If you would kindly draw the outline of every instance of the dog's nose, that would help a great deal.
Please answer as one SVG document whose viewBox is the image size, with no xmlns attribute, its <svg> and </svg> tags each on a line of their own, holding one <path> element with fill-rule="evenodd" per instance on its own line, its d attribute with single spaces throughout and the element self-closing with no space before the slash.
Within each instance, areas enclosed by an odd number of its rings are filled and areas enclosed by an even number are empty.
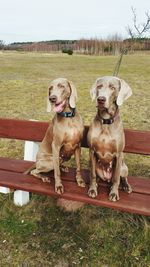
<svg viewBox="0 0 150 267">
<path fill-rule="evenodd" d="M 51 103 L 55 103 L 57 100 L 57 99 L 56 95 L 51 95 L 53 96 L 49 96 L 49 99 Z"/>
<path fill-rule="evenodd" d="M 97 99 L 97 101 L 101 103 L 105 103 L 106 101 L 106 97 L 102 96 L 99 96 Z"/>
</svg>

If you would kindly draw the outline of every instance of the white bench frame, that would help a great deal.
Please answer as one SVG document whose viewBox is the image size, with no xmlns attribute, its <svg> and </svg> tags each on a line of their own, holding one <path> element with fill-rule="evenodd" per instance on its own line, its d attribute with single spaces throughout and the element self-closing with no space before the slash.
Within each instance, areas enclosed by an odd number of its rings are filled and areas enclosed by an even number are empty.
<svg viewBox="0 0 150 267">
<path fill-rule="evenodd" d="M 36 160 L 36 156 L 38 151 L 39 145 L 39 143 L 37 142 L 29 141 L 25 141 L 24 150 L 24 160 L 33 161 L 35 162 Z M 29 196 L 29 192 L 24 191 L 20 190 L 15 190 L 13 200 L 14 198 L 14 204 L 18 206 L 22 206 L 27 204 L 30 200 Z M 10 190 L 9 188 L 0 186 L 0 193 L 7 194 L 11 192 L 11 188 Z"/>
</svg>

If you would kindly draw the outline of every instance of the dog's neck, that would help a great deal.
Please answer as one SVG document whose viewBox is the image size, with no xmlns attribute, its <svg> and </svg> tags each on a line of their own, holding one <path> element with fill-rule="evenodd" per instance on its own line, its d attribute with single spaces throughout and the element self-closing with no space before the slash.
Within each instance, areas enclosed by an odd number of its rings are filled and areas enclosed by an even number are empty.
<svg viewBox="0 0 150 267">
<path fill-rule="evenodd" d="M 63 111 L 59 113 L 57 113 L 59 117 L 60 116 L 62 117 L 69 118 L 74 117 L 76 112 L 76 108 L 72 108 L 68 105 L 70 104 L 67 104 Z"/>
<path fill-rule="evenodd" d="M 119 109 L 117 108 L 113 113 L 109 114 L 109 112 L 107 110 L 103 111 L 102 111 L 99 109 L 98 109 L 96 117 L 102 124 L 109 124 L 107 125 L 114 123 L 118 118 L 119 120 Z"/>
</svg>

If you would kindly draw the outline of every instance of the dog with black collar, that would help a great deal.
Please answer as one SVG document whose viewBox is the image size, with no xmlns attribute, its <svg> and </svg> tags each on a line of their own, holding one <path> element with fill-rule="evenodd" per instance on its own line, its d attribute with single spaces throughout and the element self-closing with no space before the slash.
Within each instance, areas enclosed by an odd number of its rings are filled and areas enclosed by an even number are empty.
<svg viewBox="0 0 150 267">
<path fill-rule="evenodd" d="M 36 160 L 36 166 L 31 172 L 32 175 L 43 180 L 43 182 L 49 182 L 49 177 L 42 174 L 54 170 L 55 186 L 55 190 L 58 194 L 62 194 L 64 192 L 64 188 L 61 179 L 61 170 L 66 171 L 68 170 L 62 165 L 64 161 L 69 160 L 73 154 L 75 155 L 76 165 L 77 165 L 76 172 L 76 176 L 77 184 L 82 187 L 85 187 L 85 183 L 81 175 L 80 157 L 81 153 L 81 141 L 83 134 L 84 127 L 82 119 L 76 109 L 77 92 L 75 87 L 73 83 L 64 78 L 59 78 L 51 81 L 48 91 L 47 106 L 47 110 L 49 113 L 52 109 L 55 113 L 55 114 L 47 130 L 44 138 L 40 145 Z"/>
<path fill-rule="evenodd" d="M 87 138 L 90 152 L 90 185 L 88 193 L 89 197 L 95 198 L 97 196 L 98 192 L 97 176 L 103 180 L 111 183 L 111 189 L 109 195 L 109 201 L 115 201 L 119 200 L 119 194 L 118 189 L 121 181 L 123 189 L 124 190 L 129 193 L 133 192 L 128 182 L 127 178 L 128 174 L 128 168 L 124 161 L 123 154 L 125 143 L 125 139 L 123 127 L 119 112 L 119 108 L 123 103 L 127 99 L 132 95 L 132 91 L 128 84 L 125 81 L 113 76 L 103 76 L 105 77 L 98 78 L 92 87 L 90 91 L 91 96 L 92 100 L 96 100 L 97 113 L 89 128 L 88 134 Z"/>
</svg>

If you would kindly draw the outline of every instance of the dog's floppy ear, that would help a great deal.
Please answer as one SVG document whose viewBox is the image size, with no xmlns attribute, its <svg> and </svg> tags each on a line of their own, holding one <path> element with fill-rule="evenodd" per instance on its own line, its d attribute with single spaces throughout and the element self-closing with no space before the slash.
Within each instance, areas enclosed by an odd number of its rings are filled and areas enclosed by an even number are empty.
<svg viewBox="0 0 150 267">
<path fill-rule="evenodd" d="M 51 104 L 49 100 L 49 90 L 48 88 L 47 97 L 47 112 L 51 112 Z"/>
<path fill-rule="evenodd" d="M 69 82 L 69 86 L 71 90 L 71 94 L 69 98 L 69 104 L 71 108 L 75 108 L 76 106 L 77 96 L 77 92 L 76 88 L 72 82 L 70 80 Z"/>
<path fill-rule="evenodd" d="M 129 98 L 132 94 L 132 91 L 130 87 L 124 80 L 120 79 L 119 80 L 121 84 L 120 90 L 117 98 L 117 105 L 120 106 L 122 105 L 125 100 Z"/>
<path fill-rule="evenodd" d="M 90 95 L 92 99 L 93 102 L 96 98 L 96 93 L 97 79 L 96 81 L 92 86 L 90 90 Z"/>
</svg>

